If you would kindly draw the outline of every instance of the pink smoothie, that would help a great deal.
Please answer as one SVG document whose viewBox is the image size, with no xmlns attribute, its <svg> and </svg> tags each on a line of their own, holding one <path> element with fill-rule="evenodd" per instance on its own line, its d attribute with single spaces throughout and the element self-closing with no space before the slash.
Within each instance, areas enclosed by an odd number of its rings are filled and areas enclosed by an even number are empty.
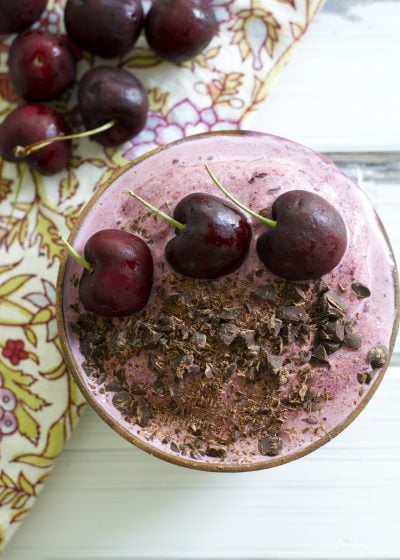
<svg viewBox="0 0 400 560">
<path fill-rule="evenodd" d="M 302 189 L 322 195 L 340 211 L 348 231 L 348 248 L 339 266 L 324 277 L 324 281 L 343 298 L 347 305 L 347 314 L 353 321 L 354 329 L 362 336 L 362 346 L 357 350 L 342 348 L 330 356 L 330 369 L 314 366 L 318 389 L 329 392 L 330 399 L 317 411 L 298 410 L 288 415 L 282 428 L 283 448 L 280 457 L 288 458 L 293 454 L 311 449 L 330 433 L 334 435 L 353 412 L 370 396 L 379 380 L 377 373 L 368 385 L 361 385 L 356 374 L 372 371 L 367 359 L 368 351 L 379 344 L 391 349 L 396 316 L 395 264 L 377 216 L 364 193 L 330 161 L 309 149 L 281 138 L 258 134 L 233 135 L 220 133 L 216 135 L 196 137 L 168 147 L 135 165 L 121 175 L 105 190 L 88 211 L 73 241 L 74 247 L 82 254 L 88 237 L 103 228 L 119 228 L 128 230 L 136 219 L 150 240 L 155 265 L 154 288 L 148 306 L 156 305 L 154 295 L 162 274 L 173 273 L 164 257 L 164 247 L 174 233 L 171 227 L 160 219 L 149 215 L 141 205 L 123 193 L 130 189 L 171 215 L 178 201 L 191 192 L 204 192 L 223 197 L 209 179 L 204 167 L 205 162 L 226 188 L 246 205 L 258 212 L 269 209 L 277 196 L 289 190 Z M 112 404 L 112 394 L 99 387 L 80 367 L 84 359 L 79 348 L 79 340 L 71 327 L 76 321 L 78 314 L 70 307 L 79 301 L 75 278 L 81 275 L 81 267 L 70 258 L 67 263 L 63 286 L 63 304 L 64 322 L 69 348 L 81 381 L 90 397 L 104 410 L 108 423 L 115 421 L 134 439 L 145 442 L 148 450 L 160 454 L 174 455 L 170 445 L 172 432 L 176 441 L 184 437 L 185 426 L 172 417 L 165 424 L 165 419 L 154 418 L 148 427 L 141 427 L 126 420 Z M 255 437 L 241 438 L 230 446 L 224 459 L 206 456 L 199 458 L 199 463 L 253 466 L 265 466 L 276 458 L 260 455 Z M 239 282 L 261 265 L 255 249 L 256 238 L 266 229 L 263 224 L 249 217 L 253 230 L 252 246 L 244 263 L 231 277 Z M 127 362 L 127 372 L 135 381 L 155 375 L 148 369 L 146 356 L 140 356 Z M 372 295 L 364 299 L 357 297 L 349 287 L 354 280 L 367 285 Z M 220 290 L 222 303 L 227 280 L 223 278 L 215 282 L 215 290 Z M 277 280 L 272 274 L 266 272 L 262 280 Z"/>
</svg>

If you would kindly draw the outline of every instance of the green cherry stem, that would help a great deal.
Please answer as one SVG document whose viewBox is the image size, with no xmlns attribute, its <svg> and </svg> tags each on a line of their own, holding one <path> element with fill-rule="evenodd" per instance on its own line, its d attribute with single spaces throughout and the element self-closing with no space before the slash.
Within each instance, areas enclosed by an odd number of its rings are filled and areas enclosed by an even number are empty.
<svg viewBox="0 0 400 560">
<path fill-rule="evenodd" d="M 276 227 L 277 223 L 276 221 L 267 218 L 253 211 L 244 205 L 225 189 L 210 169 L 206 163 L 205 167 L 211 179 L 217 187 L 228 199 L 243 210 L 270 227 Z"/>
<path fill-rule="evenodd" d="M 92 273 L 93 271 L 93 266 L 73 248 L 71 244 L 60 235 L 59 239 L 62 244 L 69 252 L 88 272 Z"/>
<path fill-rule="evenodd" d="M 115 121 L 113 120 L 97 128 L 79 133 L 67 135 L 62 134 L 45 140 L 39 141 L 27 146 L 16 146 L 14 149 L 14 155 L 18 158 L 24 158 L 56 142 L 68 140 L 72 140 L 91 136 L 108 130 L 115 125 Z"/>
<path fill-rule="evenodd" d="M 152 212 L 158 215 L 164 219 L 180 231 L 182 232 L 186 230 L 186 225 L 176 220 L 162 211 L 158 209 L 145 200 L 135 193 L 131 191 L 126 191 L 123 193 L 132 197 L 142 204 Z"/>
</svg>

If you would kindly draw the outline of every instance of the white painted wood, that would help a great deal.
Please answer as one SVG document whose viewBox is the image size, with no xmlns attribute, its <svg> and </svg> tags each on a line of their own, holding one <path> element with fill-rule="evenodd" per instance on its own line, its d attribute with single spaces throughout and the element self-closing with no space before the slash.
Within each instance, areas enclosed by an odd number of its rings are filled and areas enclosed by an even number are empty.
<svg viewBox="0 0 400 560">
<path fill-rule="evenodd" d="M 324 11 L 319 14 L 302 40 L 292 60 L 279 78 L 262 110 L 249 120 L 251 127 L 290 138 L 320 150 L 344 151 L 367 150 L 398 150 L 400 146 L 400 113 L 398 109 L 400 89 L 400 35 L 399 31 L 400 13 L 400 0 L 327 0 Z"/>
<path fill-rule="evenodd" d="M 23 524 L 4 554 L 4 560 L 28 560 L 217 559 L 389 559 L 400 558 L 399 518 L 400 514 L 400 345 L 379 391 L 361 416 L 340 436 L 320 450 L 302 460 L 271 471 L 234 475 L 194 472 L 169 465 L 133 448 L 102 423 L 92 411 L 87 411 L 58 463 L 34 510 Z M 400 0 L 329 0 L 326 8 L 317 20 L 273 91 L 265 108 L 261 129 L 290 137 L 321 150 L 343 151 L 376 150 L 399 150 L 400 113 L 398 109 L 400 85 Z M 378 209 L 391 237 L 399 261 L 400 253 L 400 154 L 354 154 L 335 154 L 334 159 L 363 185 Z"/>
</svg>

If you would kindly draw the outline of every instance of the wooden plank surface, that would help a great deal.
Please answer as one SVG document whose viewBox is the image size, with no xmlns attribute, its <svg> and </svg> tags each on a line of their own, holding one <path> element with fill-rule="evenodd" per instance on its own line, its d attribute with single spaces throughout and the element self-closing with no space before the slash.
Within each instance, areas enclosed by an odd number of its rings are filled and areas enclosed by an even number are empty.
<svg viewBox="0 0 400 560">
<path fill-rule="evenodd" d="M 270 132 L 293 139 L 322 151 L 399 150 L 400 113 L 398 109 L 400 86 L 400 39 L 399 35 L 400 9 L 400 0 L 326 0 L 324 11 L 316 19 L 302 40 L 294 57 L 279 78 L 263 108 L 248 123 L 251 128 Z"/>
<path fill-rule="evenodd" d="M 361 416 L 340 436 L 317 452 L 299 461 L 270 471 L 232 475 L 195 472 L 169 465 L 133 448 L 102 423 L 92 411 L 88 409 L 57 465 L 34 510 L 23 524 L 4 555 L 5 560 L 36 560 L 196 559 L 388 559 L 400 558 L 399 518 L 400 514 L 400 347 L 397 343 L 397 352 L 378 392 Z M 400 73 L 400 1 L 328 0 L 325 10 L 319 16 L 268 100 L 259 128 L 294 138 L 317 149 L 333 151 L 332 158 L 365 188 L 385 223 L 400 261 L 400 113 L 399 109 Z"/>
</svg>

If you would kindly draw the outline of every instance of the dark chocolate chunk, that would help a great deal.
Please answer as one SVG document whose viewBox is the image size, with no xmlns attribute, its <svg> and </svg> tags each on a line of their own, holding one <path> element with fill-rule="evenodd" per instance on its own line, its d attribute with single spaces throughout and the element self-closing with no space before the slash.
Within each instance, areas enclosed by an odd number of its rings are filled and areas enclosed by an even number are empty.
<svg viewBox="0 0 400 560">
<path fill-rule="evenodd" d="M 218 332 L 218 334 L 221 340 L 225 345 L 230 346 L 235 339 L 238 335 L 240 331 L 239 327 L 236 324 L 229 322 L 223 325 L 222 325 Z"/>
<path fill-rule="evenodd" d="M 318 362 L 322 364 L 329 364 L 327 353 L 323 345 L 319 344 L 321 345 L 319 345 L 312 349 L 311 354 L 311 360 L 314 361 Z"/>
<path fill-rule="evenodd" d="M 259 301 L 267 301 L 272 303 L 276 301 L 277 298 L 275 288 L 271 285 L 266 285 L 256 289 L 256 290 L 251 293 L 251 296 L 254 300 Z"/>
<path fill-rule="evenodd" d="M 138 422 L 141 427 L 145 427 L 149 425 L 150 419 L 150 410 L 149 406 L 146 401 L 142 401 L 138 403 L 137 408 L 137 416 Z"/>
<path fill-rule="evenodd" d="M 144 387 L 142 384 L 136 383 L 135 382 L 131 384 L 130 388 L 130 392 L 136 395 L 142 395 L 146 392 Z"/>
<path fill-rule="evenodd" d="M 351 287 L 354 294 L 359 298 L 368 298 L 371 294 L 370 289 L 365 285 L 360 282 L 356 282 L 351 283 Z"/>
<path fill-rule="evenodd" d="M 153 329 L 147 325 L 143 325 L 141 331 L 142 342 L 144 346 L 148 349 L 155 349 L 159 341 L 162 337 L 161 333 Z"/>
<path fill-rule="evenodd" d="M 280 313 L 280 318 L 287 322 L 304 322 L 304 323 L 309 321 L 309 316 L 303 307 L 299 306 L 282 306 Z"/>
<path fill-rule="evenodd" d="M 165 394 L 165 388 L 163 382 L 159 379 L 157 379 L 153 384 L 151 388 L 151 392 L 156 395 L 159 396 L 164 396 Z"/>
<path fill-rule="evenodd" d="M 357 374 L 357 379 L 360 384 L 365 384 L 369 385 L 372 379 L 372 375 L 371 372 L 363 372 Z"/>
<path fill-rule="evenodd" d="M 344 344 L 348 347 L 352 349 L 357 350 L 361 347 L 362 343 L 362 337 L 357 333 L 353 331 L 351 327 L 347 326 L 346 325 L 345 331 Z"/>
<path fill-rule="evenodd" d="M 283 363 L 283 357 L 277 355 L 269 354 L 266 356 L 266 360 L 267 370 L 268 372 L 274 375 L 278 374 L 282 367 Z"/>
<path fill-rule="evenodd" d="M 229 308 L 223 309 L 219 316 L 219 318 L 223 321 L 231 321 L 236 318 L 242 313 L 243 313 L 243 309 L 239 307 L 235 307 L 233 308 Z"/>
<path fill-rule="evenodd" d="M 334 353 L 341 348 L 342 344 L 340 342 L 336 342 L 328 340 L 322 340 L 321 342 L 322 346 L 326 349 L 327 354 L 332 354 Z"/>
<path fill-rule="evenodd" d="M 330 340 L 334 342 L 343 342 L 345 334 L 345 328 L 342 320 L 340 318 L 335 320 L 330 320 L 323 324 L 320 334 L 320 338 Z"/>
<path fill-rule="evenodd" d="M 197 331 L 193 334 L 192 339 L 192 341 L 195 346 L 201 348 L 202 348 L 206 345 L 207 339 L 207 335 L 201 332 Z"/>
<path fill-rule="evenodd" d="M 206 455 L 210 457 L 217 458 L 223 458 L 225 457 L 227 452 L 227 448 L 226 446 L 212 443 L 213 444 L 209 443 L 206 450 Z"/>
<path fill-rule="evenodd" d="M 336 293 L 330 290 L 322 294 L 320 299 L 321 305 L 321 312 L 329 316 L 338 317 L 343 317 L 345 313 L 346 309 L 346 304 L 342 298 Z"/>
<path fill-rule="evenodd" d="M 119 391 L 113 395 L 112 401 L 113 405 L 117 408 L 121 408 L 119 407 L 124 406 L 128 403 L 132 401 L 132 397 L 130 393 L 128 391 L 122 390 L 123 391 Z"/>
<path fill-rule="evenodd" d="M 126 390 L 126 386 L 119 380 L 115 379 L 113 380 L 105 386 L 105 390 L 108 391 L 115 392 L 120 391 L 124 391 L 125 388 Z"/>
<path fill-rule="evenodd" d="M 254 347 L 255 343 L 255 334 L 256 334 L 254 330 L 241 330 L 239 333 L 238 338 L 242 341 L 243 341 L 246 348 L 249 348 Z"/>
<path fill-rule="evenodd" d="M 280 333 L 283 323 L 284 322 L 280 319 L 274 317 L 273 322 L 272 320 L 273 325 L 273 329 L 274 335 L 276 338 Z"/>
<path fill-rule="evenodd" d="M 171 451 L 175 453 L 180 453 L 180 449 L 178 445 L 175 441 L 171 441 L 170 446 Z"/>
<path fill-rule="evenodd" d="M 387 363 L 389 352 L 385 346 L 379 345 L 369 350 L 368 355 L 368 360 L 372 367 L 376 369 L 383 367 Z"/>
<path fill-rule="evenodd" d="M 258 450 L 261 455 L 270 456 L 275 456 L 279 455 L 283 447 L 283 443 L 281 438 L 277 435 L 267 435 L 260 438 L 258 444 Z"/>
</svg>

